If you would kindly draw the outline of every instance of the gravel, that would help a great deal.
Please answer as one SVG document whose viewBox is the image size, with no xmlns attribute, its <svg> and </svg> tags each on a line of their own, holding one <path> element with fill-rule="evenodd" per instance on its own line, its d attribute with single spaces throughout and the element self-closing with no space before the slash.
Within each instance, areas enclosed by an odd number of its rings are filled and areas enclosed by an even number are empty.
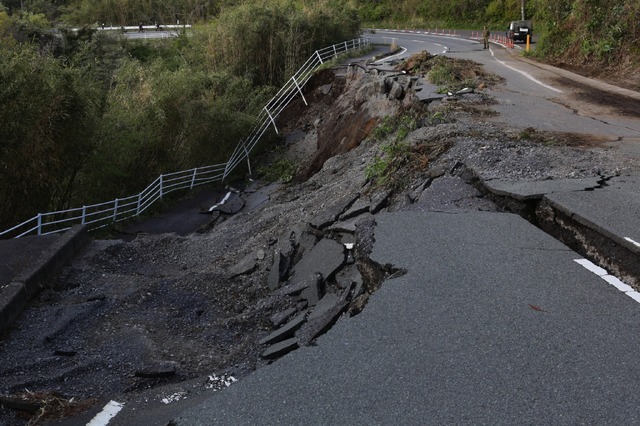
<svg viewBox="0 0 640 426">
<path fill-rule="evenodd" d="M 305 182 L 283 185 L 262 208 L 229 216 L 223 216 L 205 230 L 182 238 L 174 234 L 140 235 L 133 241 L 95 240 L 55 279 L 53 289 L 42 291 L 0 343 L 0 395 L 14 395 L 25 390 L 55 392 L 80 400 L 134 394 L 158 386 L 204 376 L 239 379 L 267 362 L 259 356 L 264 347 L 257 343 L 274 329 L 273 321 L 282 324 L 282 316 L 293 315 L 299 307 L 293 298 L 271 294 L 266 280 L 274 257 L 274 243 L 295 225 L 304 228 L 323 209 L 342 196 L 359 193 L 374 194 L 382 192 L 367 181 L 366 170 L 375 157 L 381 156 L 380 143 L 365 141 L 354 149 L 326 160 L 322 169 Z M 448 122 L 415 130 L 405 141 L 415 146 L 434 141 L 447 142 L 452 147 L 440 157 L 406 172 L 402 187 L 394 193 L 393 202 L 401 203 L 430 176 L 447 175 L 462 163 L 487 179 L 532 180 L 587 177 L 640 169 L 639 163 L 617 157 L 615 152 L 599 149 L 596 141 L 526 129 L 513 129 L 497 122 L 482 122 L 480 112 L 491 108 L 485 97 L 471 96 L 457 102 L 465 108 L 445 109 Z M 24 424 L 27 420 L 11 410 L 1 409 L 1 424 Z M 233 276 L 232 271 L 240 260 L 255 257 L 253 272 Z M 299 120 L 302 128 L 326 118 L 316 109 L 304 120 Z M 306 142 L 304 137 L 290 145 L 298 157 L 309 150 L 296 145 Z M 359 86 L 351 82 L 347 96 L 355 96 Z M 327 104 L 323 114 L 340 114 Z M 158 378 L 146 373 L 158 370 Z"/>
</svg>

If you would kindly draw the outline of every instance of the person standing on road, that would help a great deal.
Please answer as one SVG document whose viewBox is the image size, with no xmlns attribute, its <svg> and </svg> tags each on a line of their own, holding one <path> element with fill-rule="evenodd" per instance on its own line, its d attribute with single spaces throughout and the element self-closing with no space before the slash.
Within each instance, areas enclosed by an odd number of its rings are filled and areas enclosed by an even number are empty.
<svg viewBox="0 0 640 426">
<path fill-rule="evenodd" d="M 139 32 L 144 32 L 143 24 L 141 21 L 139 24 Z"/>
<path fill-rule="evenodd" d="M 489 48 L 489 43 L 490 31 L 486 28 L 488 27 L 484 26 L 482 35 L 483 35 L 484 50 Z"/>
</svg>

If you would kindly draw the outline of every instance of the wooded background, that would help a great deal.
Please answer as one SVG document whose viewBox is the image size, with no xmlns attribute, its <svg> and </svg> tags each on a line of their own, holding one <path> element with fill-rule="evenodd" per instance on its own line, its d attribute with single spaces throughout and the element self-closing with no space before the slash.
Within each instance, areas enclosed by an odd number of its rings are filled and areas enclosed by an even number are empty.
<svg viewBox="0 0 640 426">
<path fill-rule="evenodd" d="M 244 0 L 2 0 L 0 8 L 0 230 L 40 213 L 136 194 L 160 174 L 225 161 L 264 104 L 315 49 L 359 36 L 361 26 L 403 28 L 480 28 L 486 24 L 494 31 L 505 31 L 509 21 L 520 19 L 521 0 Z M 545 61 L 577 67 L 608 76 L 637 74 L 640 67 L 640 3 L 636 0 L 526 0 L 526 17 L 534 21 L 535 49 L 532 54 Z M 116 34 L 94 30 L 99 25 L 165 24 L 179 22 L 195 25 L 189 34 L 162 41 L 130 41 Z"/>
</svg>

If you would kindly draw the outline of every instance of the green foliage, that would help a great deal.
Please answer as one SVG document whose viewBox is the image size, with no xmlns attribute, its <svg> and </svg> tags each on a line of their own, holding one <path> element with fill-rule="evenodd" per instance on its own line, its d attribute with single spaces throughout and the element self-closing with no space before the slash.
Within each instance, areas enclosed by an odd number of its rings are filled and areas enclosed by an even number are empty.
<svg viewBox="0 0 640 426">
<path fill-rule="evenodd" d="M 418 118 L 416 112 L 410 111 L 406 113 L 394 116 L 385 116 L 376 128 L 372 133 L 371 138 L 376 141 L 380 141 L 386 139 L 390 134 L 395 134 L 394 141 L 397 142 L 401 142 L 407 137 L 409 133 L 417 128 L 417 122 Z"/>
<path fill-rule="evenodd" d="M 67 24 L 77 26 L 101 23 L 111 26 L 135 25 L 140 22 L 147 24 L 161 23 L 166 24 L 175 24 L 176 22 L 192 24 L 214 18 L 220 12 L 220 8 L 231 2 L 227 1 L 194 0 L 184 1 L 175 0 L 171 1 L 155 0 L 147 0 L 143 1 L 135 0 L 74 0 L 60 8 L 61 19 Z"/>
<path fill-rule="evenodd" d="M 197 42 L 205 46 L 206 60 L 216 67 L 229 69 L 233 74 L 247 76 L 256 84 L 279 85 L 295 72 L 314 50 L 341 41 L 357 37 L 359 30 L 359 24 L 356 12 L 343 4 L 328 2 L 318 8 L 315 2 L 304 3 L 284 2 L 257 3 L 247 2 L 236 8 L 224 10 L 214 24 L 203 29 Z"/>
<path fill-rule="evenodd" d="M 376 141 L 380 141 L 385 138 L 395 130 L 395 117 L 391 116 L 385 116 L 380 123 L 372 133 L 371 138 Z"/>
<path fill-rule="evenodd" d="M 640 13 L 640 2 L 625 0 L 591 0 L 587 1 L 569 0 L 534 0 L 540 38 L 535 52 L 536 56 L 553 59 L 576 65 L 587 65 L 602 69 L 609 67 L 619 67 L 621 63 L 627 62 L 631 65 L 639 60 L 640 30 L 637 19 Z"/>
<path fill-rule="evenodd" d="M 291 160 L 285 159 L 281 159 L 272 164 L 258 167 L 258 171 L 266 181 L 273 182 L 279 181 L 285 183 L 291 182 L 297 171 L 297 167 Z"/>
<path fill-rule="evenodd" d="M 84 78 L 77 70 L 65 67 L 51 56 L 41 54 L 36 46 L 28 45 L 0 45 L 0 115 L 4 124 L 0 128 L 0 224 L 5 226 L 39 211 L 46 211 L 51 207 L 64 207 L 69 200 L 83 161 L 91 151 L 91 139 L 97 111 L 92 99 L 96 92 L 93 82 Z"/>
<path fill-rule="evenodd" d="M 447 118 L 444 112 L 440 111 L 436 111 L 428 117 L 427 116 L 426 123 L 428 125 L 433 126 L 447 122 Z"/>
<path fill-rule="evenodd" d="M 377 185 L 389 186 L 396 182 L 395 176 L 395 172 L 409 161 L 412 152 L 410 146 L 404 143 L 394 141 L 392 143 L 381 145 L 382 156 L 376 157 L 365 169 L 365 177 Z"/>
</svg>

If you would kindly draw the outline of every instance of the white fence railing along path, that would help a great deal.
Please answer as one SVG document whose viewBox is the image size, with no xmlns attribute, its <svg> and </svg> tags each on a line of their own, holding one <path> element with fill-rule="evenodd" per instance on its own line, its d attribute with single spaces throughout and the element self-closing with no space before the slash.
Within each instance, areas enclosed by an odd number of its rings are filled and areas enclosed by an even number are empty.
<svg viewBox="0 0 640 426">
<path fill-rule="evenodd" d="M 315 51 L 301 67 L 283 86 L 280 90 L 264 107 L 258 117 L 258 122 L 244 138 L 239 142 L 226 163 L 207 166 L 161 175 L 139 194 L 106 202 L 65 210 L 38 214 L 32 218 L 0 233 L 0 238 L 21 237 L 29 235 L 42 235 L 63 232 L 78 224 L 86 224 L 91 229 L 101 228 L 139 215 L 164 196 L 178 190 L 189 190 L 198 186 L 218 181 L 222 182 L 242 161 L 249 158 L 249 154 L 269 127 L 273 126 L 277 133 L 276 118 L 298 94 L 307 105 L 302 89 L 317 68 L 327 62 L 349 51 L 364 48 L 370 44 L 369 39 L 360 38 L 344 42 Z"/>
</svg>

